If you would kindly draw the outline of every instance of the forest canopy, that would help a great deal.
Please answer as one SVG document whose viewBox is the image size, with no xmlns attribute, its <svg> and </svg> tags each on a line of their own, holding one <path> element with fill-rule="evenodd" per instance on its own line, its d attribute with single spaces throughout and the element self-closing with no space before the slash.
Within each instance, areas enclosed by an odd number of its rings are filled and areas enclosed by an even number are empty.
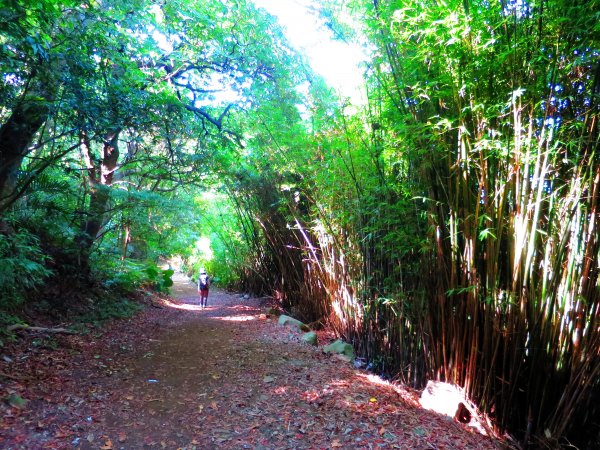
<svg viewBox="0 0 600 450">
<path fill-rule="evenodd" d="M 166 264 L 193 276 L 204 266 L 222 286 L 274 297 L 284 309 L 306 322 L 328 324 L 382 375 L 418 387 L 433 378 L 461 386 L 498 431 L 535 446 L 592 445 L 600 439 L 600 399 L 599 198 L 600 2 L 596 0 L 468 0 L 428 1 L 329 0 L 312 5 L 333 38 L 361 44 L 369 58 L 364 67 L 365 105 L 350 105 L 310 68 L 307 57 L 290 45 L 275 18 L 249 0 L 38 0 L 2 0 L 0 13 L 0 321 L 5 326 L 21 320 L 24 308 L 77 311 L 90 306 L 82 291 L 92 289 L 97 298 L 149 288 L 168 291 L 171 273 Z"/>
</svg>

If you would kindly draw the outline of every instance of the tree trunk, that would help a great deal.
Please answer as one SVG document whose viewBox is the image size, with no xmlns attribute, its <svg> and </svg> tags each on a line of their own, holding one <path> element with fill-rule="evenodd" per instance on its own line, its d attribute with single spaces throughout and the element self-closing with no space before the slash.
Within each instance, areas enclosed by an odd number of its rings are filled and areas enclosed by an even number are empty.
<svg viewBox="0 0 600 450">
<path fill-rule="evenodd" d="M 130 228 L 129 224 L 125 223 L 123 227 L 122 235 L 121 250 L 121 260 L 125 260 L 127 258 L 128 248 L 130 240 Z"/>
<path fill-rule="evenodd" d="M 90 187 L 90 200 L 86 218 L 81 227 L 81 234 L 79 239 L 80 255 L 80 264 L 85 271 L 89 268 L 89 257 L 91 249 L 105 221 L 105 217 L 110 201 L 110 187 L 113 181 L 119 157 L 118 139 L 121 130 L 118 129 L 105 135 L 102 152 L 102 158 L 99 171 L 93 164 L 93 158 L 90 156 L 92 151 L 90 142 L 84 137 L 84 156 L 88 171 L 88 183 Z"/>
<path fill-rule="evenodd" d="M 35 82 L 36 86 L 24 94 L 23 100 L 16 105 L 7 121 L 0 128 L 0 215 L 16 200 L 16 189 L 19 173 L 24 157 L 28 154 L 31 143 L 35 135 L 48 117 L 53 96 L 48 85 L 44 86 L 39 82 Z"/>
</svg>

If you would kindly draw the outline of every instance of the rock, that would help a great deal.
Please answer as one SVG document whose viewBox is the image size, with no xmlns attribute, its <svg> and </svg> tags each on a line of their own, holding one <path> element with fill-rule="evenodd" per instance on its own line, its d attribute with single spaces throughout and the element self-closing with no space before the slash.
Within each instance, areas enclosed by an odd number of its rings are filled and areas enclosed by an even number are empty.
<svg viewBox="0 0 600 450">
<path fill-rule="evenodd" d="M 463 423 L 468 423 L 471 418 L 471 414 L 467 407 L 468 403 L 462 391 L 459 387 L 443 382 L 429 380 L 422 394 L 420 400 L 421 406 L 426 409 L 442 414 L 457 420 Z"/>
<path fill-rule="evenodd" d="M 455 419 L 462 423 L 470 423 L 472 416 L 471 412 L 463 402 L 458 403 L 458 408 L 455 414 L 454 419 Z"/>
<path fill-rule="evenodd" d="M 270 307 L 266 313 L 267 315 L 271 315 L 279 317 L 281 315 L 281 311 L 278 309 L 271 307 L 271 309 Z"/>
<path fill-rule="evenodd" d="M 306 343 L 316 346 L 317 344 L 317 334 L 313 331 L 311 331 L 306 333 L 302 336 L 302 340 Z"/>
<path fill-rule="evenodd" d="M 245 300 L 246 300 L 250 299 L 250 295 L 246 294 L 243 296 L 244 301 Z"/>
<path fill-rule="evenodd" d="M 331 353 L 343 355 L 350 361 L 354 360 L 354 352 L 353 347 L 349 344 L 339 339 L 329 345 L 324 347 L 323 349 L 325 353 Z"/>
<path fill-rule="evenodd" d="M 298 320 L 286 315 L 282 315 L 279 317 L 278 324 L 281 326 L 290 326 L 297 327 L 299 330 L 303 324 L 304 325 L 302 322 L 298 321 Z"/>
<path fill-rule="evenodd" d="M 360 369 L 366 366 L 366 362 L 364 358 L 356 358 L 354 361 L 353 365 L 356 369 Z"/>
</svg>

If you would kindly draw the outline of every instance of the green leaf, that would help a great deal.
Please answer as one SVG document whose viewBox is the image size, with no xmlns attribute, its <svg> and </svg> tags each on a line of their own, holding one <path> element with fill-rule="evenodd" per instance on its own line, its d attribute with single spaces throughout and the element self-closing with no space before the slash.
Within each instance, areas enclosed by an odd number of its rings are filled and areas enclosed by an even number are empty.
<svg viewBox="0 0 600 450">
<path fill-rule="evenodd" d="M 29 401 L 14 393 L 9 395 L 6 398 L 7 403 L 12 407 L 19 409 L 24 409 Z"/>
</svg>

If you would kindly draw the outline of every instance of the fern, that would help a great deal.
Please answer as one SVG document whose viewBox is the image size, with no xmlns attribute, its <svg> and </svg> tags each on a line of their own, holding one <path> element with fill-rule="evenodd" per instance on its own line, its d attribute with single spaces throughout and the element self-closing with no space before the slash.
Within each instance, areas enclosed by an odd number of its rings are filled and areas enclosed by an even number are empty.
<svg viewBox="0 0 600 450">
<path fill-rule="evenodd" d="M 12 236 L 0 235 L 0 292 L 0 308 L 6 309 L 16 306 L 22 301 L 28 291 L 34 289 L 43 283 L 46 278 L 52 274 L 45 264 L 49 258 L 42 252 L 38 238 L 26 231 L 22 231 Z"/>
</svg>

